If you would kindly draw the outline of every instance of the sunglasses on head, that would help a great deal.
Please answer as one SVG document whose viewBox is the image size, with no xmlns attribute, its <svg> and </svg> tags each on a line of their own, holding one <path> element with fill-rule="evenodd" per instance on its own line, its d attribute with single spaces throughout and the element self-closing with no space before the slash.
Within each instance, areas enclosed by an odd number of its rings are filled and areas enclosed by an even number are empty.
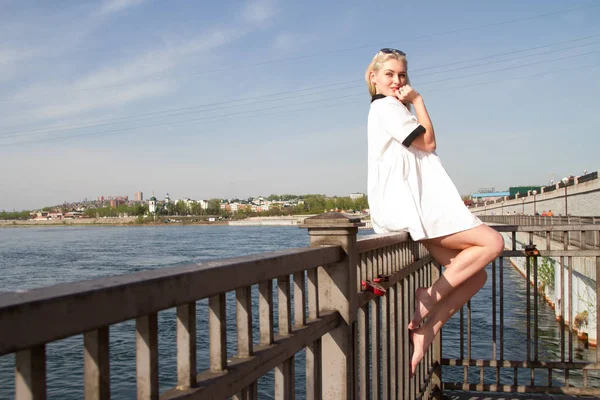
<svg viewBox="0 0 600 400">
<path fill-rule="evenodd" d="M 379 52 L 386 54 L 394 54 L 394 53 L 402 56 L 406 56 L 406 54 L 402 51 L 392 48 L 382 48 Z"/>
</svg>

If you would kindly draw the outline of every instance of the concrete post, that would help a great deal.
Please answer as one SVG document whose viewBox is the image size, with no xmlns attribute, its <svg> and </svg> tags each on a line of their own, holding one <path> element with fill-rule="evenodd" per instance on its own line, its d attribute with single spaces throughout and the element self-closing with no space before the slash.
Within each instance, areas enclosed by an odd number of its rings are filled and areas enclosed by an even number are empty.
<svg viewBox="0 0 600 400">
<path fill-rule="evenodd" d="M 358 227 L 364 225 L 359 218 L 352 218 L 336 212 L 330 212 L 305 219 L 302 227 L 307 228 L 310 239 L 310 247 L 333 246 L 340 246 L 345 255 L 342 261 L 334 265 L 319 267 L 317 275 L 318 283 L 318 296 L 319 312 L 331 310 L 339 311 L 345 322 L 323 336 L 321 340 L 321 352 L 320 357 L 321 365 L 322 399 L 355 399 L 358 395 L 357 352 L 358 348 L 356 330 L 356 322 L 358 303 L 357 283 L 358 265 L 357 233 Z"/>
</svg>

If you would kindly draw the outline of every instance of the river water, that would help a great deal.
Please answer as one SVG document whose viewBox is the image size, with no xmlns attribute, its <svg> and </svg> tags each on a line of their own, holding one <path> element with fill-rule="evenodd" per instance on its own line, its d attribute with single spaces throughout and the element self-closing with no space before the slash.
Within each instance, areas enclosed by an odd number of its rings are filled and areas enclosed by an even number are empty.
<svg viewBox="0 0 600 400">
<path fill-rule="evenodd" d="M 168 226 L 120 227 L 61 227 L 0 228 L 0 291 L 22 290 L 62 283 L 239 256 L 306 246 L 309 239 L 306 230 L 293 227 Z M 47 387 L 49 399 L 78 399 L 83 397 L 83 337 L 79 335 L 47 345 Z M 135 321 L 128 321 L 110 327 L 110 370 L 112 399 L 135 399 Z M 525 281 L 507 262 L 504 268 L 505 286 L 510 288 L 505 297 L 505 359 L 523 359 L 525 352 Z M 472 358 L 489 358 L 491 354 L 491 284 L 489 279 L 487 285 L 472 300 L 472 326 L 473 331 Z M 159 367 L 161 392 L 176 385 L 175 310 L 167 310 L 159 313 Z M 559 359 L 559 327 L 554 318 L 553 310 L 540 299 L 540 360 Z M 198 338 L 198 370 L 208 368 L 206 324 L 207 318 L 207 300 L 197 302 Z M 0 356 L 0 399 L 14 398 L 14 355 Z M 456 314 L 445 327 L 443 334 L 444 357 L 455 358 L 459 357 L 458 318 Z M 303 357 L 303 351 L 297 355 L 296 381 L 296 394 L 299 399 L 304 398 Z M 272 399 L 272 373 L 259 380 L 260 399 Z M 595 356 L 578 341 L 574 341 L 576 359 L 595 360 Z M 444 368 L 444 381 L 463 381 L 462 368 Z M 235 326 L 235 300 L 230 296 L 227 303 L 229 325 Z M 513 371 L 502 371 L 502 383 L 512 384 Z M 468 379 L 474 383 L 478 382 L 479 370 L 471 367 Z M 520 384 L 527 384 L 529 377 L 528 369 L 519 372 Z M 235 353 L 235 337 L 228 338 L 228 353 Z M 495 380 L 495 371 L 486 371 L 486 379 Z M 552 375 L 556 384 L 562 382 L 558 372 Z M 538 373 L 535 378 L 540 382 L 545 382 L 545 375 Z M 359 235 L 371 234 L 370 230 L 360 230 Z"/>
</svg>

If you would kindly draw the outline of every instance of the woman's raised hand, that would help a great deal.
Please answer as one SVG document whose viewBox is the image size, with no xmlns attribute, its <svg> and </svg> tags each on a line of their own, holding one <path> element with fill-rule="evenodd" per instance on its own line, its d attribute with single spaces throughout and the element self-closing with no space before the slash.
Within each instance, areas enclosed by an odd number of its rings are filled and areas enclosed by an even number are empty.
<svg viewBox="0 0 600 400">
<path fill-rule="evenodd" d="M 397 98 L 403 103 L 411 103 L 417 98 L 421 95 L 411 87 L 412 86 L 406 85 L 402 87 L 395 93 Z"/>
</svg>

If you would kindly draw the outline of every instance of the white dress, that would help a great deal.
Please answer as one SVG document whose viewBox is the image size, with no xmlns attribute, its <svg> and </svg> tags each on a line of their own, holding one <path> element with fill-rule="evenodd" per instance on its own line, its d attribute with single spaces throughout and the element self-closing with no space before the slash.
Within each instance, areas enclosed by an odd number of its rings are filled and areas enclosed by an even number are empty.
<svg viewBox="0 0 600 400">
<path fill-rule="evenodd" d="M 410 145 L 417 136 L 425 131 L 414 116 L 399 100 L 391 96 L 385 97 L 376 95 L 372 101 L 368 117 L 368 199 L 373 227 L 376 233 L 408 231 L 414 241 L 443 236 L 473 228 L 483 223 L 464 206 L 464 204 L 458 191 L 443 167 L 439 158 L 435 152 L 424 152 Z"/>
</svg>

